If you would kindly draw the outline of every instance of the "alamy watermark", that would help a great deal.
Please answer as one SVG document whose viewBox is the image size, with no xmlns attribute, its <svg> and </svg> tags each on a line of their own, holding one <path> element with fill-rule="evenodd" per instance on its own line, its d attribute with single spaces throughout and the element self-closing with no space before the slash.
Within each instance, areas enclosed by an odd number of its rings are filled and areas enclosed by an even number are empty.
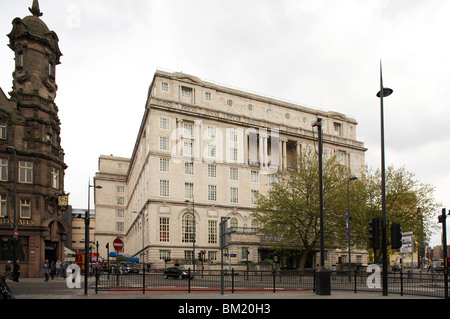
<svg viewBox="0 0 450 319">
<path fill-rule="evenodd" d="M 367 287 L 371 289 L 376 289 L 381 288 L 381 267 L 375 264 L 372 264 L 368 266 L 367 271 L 371 273 L 368 277 L 366 281 Z"/>
<path fill-rule="evenodd" d="M 66 272 L 67 275 L 66 280 L 66 284 L 69 289 L 77 288 L 81 288 L 81 270 L 79 266 L 75 264 L 71 264 L 67 267 Z"/>
</svg>

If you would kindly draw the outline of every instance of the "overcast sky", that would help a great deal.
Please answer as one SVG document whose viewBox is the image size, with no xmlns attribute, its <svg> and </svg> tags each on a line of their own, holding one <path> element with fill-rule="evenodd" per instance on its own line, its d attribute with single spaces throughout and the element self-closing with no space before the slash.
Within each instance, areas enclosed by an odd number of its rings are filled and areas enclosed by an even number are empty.
<svg viewBox="0 0 450 319">
<path fill-rule="evenodd" d="M 379 90 L 379 66 L 382 59 L 384 86 L 392 88 L 395 92 L 385 100 L 385 128 L 386 164 L 413 172 L 418 180 L 436 186 L 436 199 L 446 208 L 450 194 L 450 171 L 448 167 L 450 152 L 450 114 L 448 110 L 450 98 L 450 43 L 448 39 L 450 4 L 447 0 L 144 0 L 39 0 L 42 18 L 50 30 L 57 32 L 62 58 L 56 72 L 58 88 L 56 101 L 61 122 L 61 136 L 67 165 L 65 187 L 73 208 L 87 208 L 87 187 L 97 171 L 99 154 L 131 157 L 144 110 L 148 89 L 156 68 L 183 72 L 208 80 L 315 108 L 340 112 L 357 119 L 357 139 L 365 143 L 367 164 L 373 168 L 380 168 L 380 102 L 376 95 Z M 12 88 L 13 53 L 7 46 L 13 18 L 28 16 L 32 0 L 0 0 L 0 85 L 6 95 Z M 432 243 L 439 244 L 439 234 Z"/>
</svg>

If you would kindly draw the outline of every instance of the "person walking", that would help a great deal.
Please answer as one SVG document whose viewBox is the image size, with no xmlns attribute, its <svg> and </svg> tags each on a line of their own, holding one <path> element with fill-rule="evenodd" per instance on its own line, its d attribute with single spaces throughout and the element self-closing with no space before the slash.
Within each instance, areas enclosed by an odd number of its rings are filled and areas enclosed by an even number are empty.
<svg viewBox="0 0 450 319">
<path fill-rule="evenodd" d="M 7 278 L 11 280 L 12 280 L 11 271 L 12 271 L 11 264 L 11 260 L 8 260 L 6 264 L 5 265 L 5 271 L 4 276 L 5 280 Z"/>
<path fill-rule="evenodd" d="M 56 276 L 58 280 L 61 276 L 62 272 L 62 264 L 60 260 L 58 259 L 55 265 L 56 271 Z"/>
<path fill-rule="evenodd" d="M 62 273 L 63 280 L 64 279 L 66 279 L 66 274 L 67 266 L 68 266 L 66 261 L 63 258 L 61 267 Z"/>
<path fill-rule="evenodd" d="M 13 265 L 13 281 L 18 282 L 19 282 L 20 272 L 20 267 L 19 260 L 16 260 L 14 264 Z"/>
<path fill-rule="evenodd" d="M 56 268 L 55 261 L 52 261 L 50 267 L 50 275 L 52 280 L 54 279 L 56 271 Z"/>
<path fill-rule="evenodd" d="M 50 266 L 48 260 L 45 260 L 44 264 L 43 265 L 43 270 L 45 277 L 45 281 L 43 282 L 48 282 L 49 278 Z"/>
</svg>

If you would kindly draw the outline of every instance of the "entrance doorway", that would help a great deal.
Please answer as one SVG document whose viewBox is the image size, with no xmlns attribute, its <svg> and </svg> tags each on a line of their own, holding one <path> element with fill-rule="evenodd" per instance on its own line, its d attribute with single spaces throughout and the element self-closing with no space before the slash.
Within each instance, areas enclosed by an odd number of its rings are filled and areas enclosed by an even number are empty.
<svg viewBox="0 0 450 319">
<path fill-rule="evenodd" d="M 45 259 L 49 261 L 50 263 L 53 261 L 57 262 L 57 254 L 58 242 L 46 241 L 45 242 Z"/>
</svg>

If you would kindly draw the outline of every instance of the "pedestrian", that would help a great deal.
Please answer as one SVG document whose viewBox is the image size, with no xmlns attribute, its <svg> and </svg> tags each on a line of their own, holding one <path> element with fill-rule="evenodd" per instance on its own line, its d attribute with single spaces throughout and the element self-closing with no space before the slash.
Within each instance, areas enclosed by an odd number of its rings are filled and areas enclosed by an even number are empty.
<svg viewBox="0 0 450 319">
<path fill-rule="evenodd" d="M 12 271 L 11 266 L 11 260 L 8 260 L 6 264 L 5 265 L 5 271 L 4 276 L 5 280 L 7 278 L 11 280 L 12 280 L 11 271 Z"/>
<path fill-rule="evenodd" d="M 50 266 L 48 260 L 49 259 L 46 259 L 43 265 L 43 270 L 45 277 L 45 281 L 43 282 L 48 282 L 49 278 Z"/>
<path fill-rule="evenodd" d="M 55 265 L 56 271 L 56 275 L 57 279 L 61 277 L 62 271 L 61 266 L 62 268 L 62 264 L 60 260 L 58 259 Z"/>
<path fill-rule="evenodd" d="M 63 280 L 64 279 L 66 279 L 66 272 L 67 266 L 68 266 L 66 261 L 63 258 L 61 267 L 62 273 Z"/>
<path fill-rule="evenodd" d="M 52 279 L 53 280 L 56 273 L 56 268 L 55 261 L 52 261 L 50 267 L 50 275 Z"/>
<path fill-rule="evenodd" d="M 16 260 L 14 264 L 13 265 L 13 281 L 18 282 L 19 282 L 20 272 L 20 267 L 19 260 Z"/>
</svg>

